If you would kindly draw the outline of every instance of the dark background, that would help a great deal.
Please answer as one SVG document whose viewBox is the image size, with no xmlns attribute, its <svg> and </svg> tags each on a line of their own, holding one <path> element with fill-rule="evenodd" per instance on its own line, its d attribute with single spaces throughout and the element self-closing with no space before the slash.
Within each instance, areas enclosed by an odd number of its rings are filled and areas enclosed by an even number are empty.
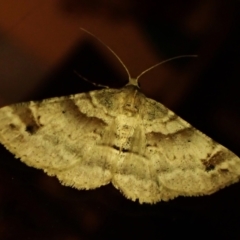
<svg viewBox="0 0 240 240">
<path fill-rule="evenodd" d="M 48 2 L 44 1 L 19 1 L 21 4 L 9 0 L 7 4 L 1 1 L 0 20 L 0 106 L 19 101 L 38 100 L 49 97 L 62 96 L 97 89 L 77 76 L 74 69 L 91 81 L 113 87 L 122 87 L 127 81 L 127 75 L 113 56 L 93 38 L 80 31 L 78 27 L 83 27 L 100 38 L 118 54 L 134 76 L 155 63 L 178 55 L 197 54 L 198 58 L 179 59 L 165 64 L 147 74 L 140 80 L 143 92 L 149 97 L 161 102 L 196 127 L 240 156 L 240 103 L 239 99 L 240 87 L 240 24 L 239 17 L 240 1 L 195 0 L 187 1 L 139 1 L 135 0 L 91 1 L 64 0 Z M 125 199 L 111 184 L 92 191 L 80 191 L 62 186 L 55 178 L 46 176 L 42 171 L 27 167 L 0 145 L 0 239 L 65 239 L 69 240 L 82 239 L 149 239 L 196 238 L 240 239 L 240 183 L 230 186 L 210 196 L 188 198 L 180 197 L 168 202 L 160 202 L 154 205 L 142 204 Z"/>
</svg>

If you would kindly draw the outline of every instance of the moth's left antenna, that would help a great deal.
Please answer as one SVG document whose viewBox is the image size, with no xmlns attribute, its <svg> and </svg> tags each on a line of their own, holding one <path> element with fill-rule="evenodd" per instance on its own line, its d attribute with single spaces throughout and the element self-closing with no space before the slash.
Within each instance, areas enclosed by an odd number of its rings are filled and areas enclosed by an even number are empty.
<svg viewBox="0 0 240 240">
<path fill-rule="evenodd" d="M 111 53 L 117 58 L 126 71 L 128 75 L 129 80 L 129 82 L 132 78 L 129 71 L 126 66 L 118 55 L 107 45 L 100 39 L 90 32 L 83 28 L 79 28 L 83 31 L 87 33 L 93 37 L 97 40 L 107 48 L 108 48 Z"/>
</svg>

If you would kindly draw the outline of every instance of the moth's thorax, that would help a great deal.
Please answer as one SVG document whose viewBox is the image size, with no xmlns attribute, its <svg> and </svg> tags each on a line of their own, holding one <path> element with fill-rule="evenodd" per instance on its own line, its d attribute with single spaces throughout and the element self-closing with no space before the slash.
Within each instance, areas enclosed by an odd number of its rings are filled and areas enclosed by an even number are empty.
<svg viewBox="0 0 240 240">
<path fill-rule="evenodd" d="M 122 106 L 121 108 L 123 113 L 130 117 L 139 114 L 139 110 L 142 102 L 142 98 L 143 96 L 141 92 L 139 92 L 139 88 L 135 86 L 131 85 L 129 85 L 124 88 L 123 87 L 122 98 Z"/>
</svg>

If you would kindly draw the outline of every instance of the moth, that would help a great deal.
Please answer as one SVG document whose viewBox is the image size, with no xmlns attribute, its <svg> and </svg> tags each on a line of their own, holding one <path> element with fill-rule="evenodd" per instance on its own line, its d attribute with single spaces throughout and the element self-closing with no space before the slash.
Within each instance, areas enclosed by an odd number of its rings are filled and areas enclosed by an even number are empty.
<svg viewBox="0 0 240 240">
<path fill-rule="evenodd" d="M 50 176 L 56 176 L 63 185 L 69 186 L 79 189 L 93 189 L 111 183 L 125 195 L 128 199 L 142 203 L 155 203 L 161 201 L 167 201 L 178 196 L 195 196 L 211 194 L 224 187 L 240 180 L 240 159 L 232 152 L 196 129 L 163 105 L 145 96 L 138 85 L 138 78 L 158 64 L 143 72 L 135 79 L 131 77 L 127 69 L 118 56 L 117 56 L 129 75 L 129 81 L 122 89 L 113 89 L 109 88 L 63 97 L 47 99 L 42 101 L 21 103 L 6 106 L 0 109 L 0 142 L 18 158 L 29 166 L 41 169 Z"/>
</svg>

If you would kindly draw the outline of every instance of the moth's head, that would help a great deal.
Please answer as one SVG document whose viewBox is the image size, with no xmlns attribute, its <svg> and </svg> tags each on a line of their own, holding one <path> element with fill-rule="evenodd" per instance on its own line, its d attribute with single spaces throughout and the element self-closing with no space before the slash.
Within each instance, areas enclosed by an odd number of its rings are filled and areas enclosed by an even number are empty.
<svg viewBox="0 0 240 240">
<path fill-rule="evenodd" d="M 134 86 L 138 88 L 140 88 L 140 86 L 138 82 L 138 78 L 135 78 L 129 77 L 129 81 L 126 85 L 126 86 L 130 85 Z"/>
</svg>

